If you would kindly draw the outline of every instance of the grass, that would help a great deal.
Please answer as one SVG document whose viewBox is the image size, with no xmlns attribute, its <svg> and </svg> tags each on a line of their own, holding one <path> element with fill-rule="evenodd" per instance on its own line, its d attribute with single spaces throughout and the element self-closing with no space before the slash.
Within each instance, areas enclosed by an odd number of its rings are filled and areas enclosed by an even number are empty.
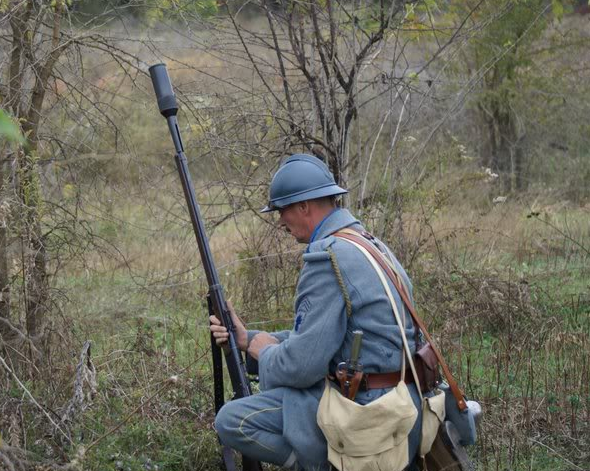
<svg viewBox="0 0 590 471">
<path fill-rule="evenodd" d="M 196 421 L 191 421 L 175 416 L 173 420 L 163 420 L 143 416 L 139 419 L 123 427 L 114 434 L 110 435 L 86 455 L 86 470 L 116 470 L 143 471 L 147 469 L 156 470 L 177 470 L 188 469 L 205 470 L 218 468 L 218 459 L 216 455 L 217 439 L 213 430 L 200 427 Z M 100 423 L 105 417 L 100 413 L 87 419 Z M 109 419 L 117 416 L 111 411 L 104 410 L 99 412 L 108 412 Z"/>
<path fill-rule="evenodd" d="M 159 303 L 126 276 L 106 277 L 97 275 L 87 279 L 85 283 L 75 280 L 70 287 L 70 292 L 80 298 L 71 300 L 73 304 L 83 306 L 76 323 L 79 330 L 79 337 L 93 340 L 93 361 L 97 368 L 98 394 L 75 434 L 80 445 L 86 445 L 106 434 L 86 455 L 83 469 L 96 470 L 154 470 L 213 469 L 217 466 L 216 437 L 210 426 L 213 415 L 213 401 L 210 376 L 209 339 L 206 323 L 206 311 L 197 297 L 191 302 L 179 298 L 173 309 L 170 300 Z M 171 376 L 178 376 L 178 382 L 159 391 Z"/>
<path fill-rule="evenodd" d="M 411 269 L 418 304 L 466 393 L 482 403 L 484 412 L 477 445 L 470 450 L 480 470 L 564 470 L 589 469 L 590 365 L 590 281 L 586 248 L 589 244 L 586 210 L 568 213 L 568 238 L 542 220 L 527 219 L 524 208 L 514 207 L 464 219 L 481 232 L 461 230 L 453 237 L 444 237 L 465 221 L 443 211 L 429 222 L 436 241 L 424 244 Z M 73 263 L 54 280 L 54 288 L 67 297 L 67 318 L 73 334 L 68 347 L 73 353 L 51 383 L 57 392 L 48 404 L 58 410 L 70 397 L 78 349 L 87 338 L 93 342 L 92 356 L 97 372 L 97 393 L 72 427 L 73 446 L 56 445 L 56 437 L 48 438 L 46 422 L 31 405 L 25 407 L 24 416 L 28 418 L 27 442 L 37 455 L 47 457 L 47 449 L 54 449 L 54 459 L 71 460 L 81 448 L 101 438 L 84 456 L 83 469 L 94 470 L 212 470 L 219 469 L 216 436 L 212 428 L 214 412 L 206 305 L 203 300 L 206 289 L 189 226 L 177 223 L 167 233 L 168 221 L 129 201 L 114 204 L 109 218 L 96 218 L 96 225 L 114 224 L 117 229 L 100 232 L 106 246 L 119 247 L 117 257 L 97 249 L 85 257 L 86 266 Z M 239 234 L 233 220 L 216 228 L 212 241 L 222 280 L 235 305 L 253 327 L 270 330 L 288 328 L 291 322 L 290 305 L 298 267 L 296 254 L 288 255 L 293 246 L 273 238 L 286 256 L 265 258 L 276 249 L 266 238 L 276 237 L 250 222 L 246 213 L 238 218 L 246 230 Z M 48 397 L 41 383 L 26 383 L 36 397 Z M 23 395 L 15 386 L 7 394 L 15 400 Z M 280 294 L 269 296 L 261 287 L 280 289 Z M 179 381 L 160 390 L 173 375 Z M 96 214 L 109 214 L 97 203 Z M 552 241 L 550 245 L 537 245 L 533 240 Z M 564 224 L 564 214 L 554 220 L 554 224 Z M 232 396 L 226 380 L 227 397 Z"/>
<path fill-rule="evenodd" d="M 416 301 L 466 394 L 480 401 L 484 408 L 478 444 L 470 450 L 480 470 L 555 470 L 590 469 L 590 428 L 590 272 L 588 261 L 590 215 L 587 207 L 561 206 L 557 209 L 538 202 L 514 201 L 502 206 L 453 202 L 430 214 L 415 208 L 406 215 L 407 239 L 418 248 L 409 270 L 415 285 Z M 63 356 L 46 382 L 26 382 L 27 388 L 59 416 L 72 396 L 72 385 L 80 347 L 86 339 L 93 341 L 92 356 L 97 375 L 96 396 L 86 399 L 88 408 L 77 416 L 71 428 L 73 444 L 64 444 L 32 404 L 22 405 L 28 448 L 39 456 L 65 462 L 97 440 L 84 456 L 82 469 L 95 470 L 212 470 L 219 469 L 216 436 L 212 428 L 214 414 L 210 348 L 205 297 L 207 287 L 174 173 L 163 179 L 171 190 L 103 189 L 79 189 L 86 196 L 84 222 L 94 236 L 84 252 L 68 260 L 53 280 L 53 290 L 61 295 L 63 316 L 52 323 L 63 335 Z M 198 191 L 211 235 L 212 248 L 222 282 L 237 309 L 252 327 L 270 330 L 290 328 L 292 299 L 300 262 L 295 244 L 246 210 L 218 223 L 231 210 L 222 187 L 207 187 Z M 23 392 L 12 384 L 6 398 L 18 402 Z M 88 234 L 63 231 L 82 241 Z M 16 411 L 6 411 L 6 418 L 20 417 Z M 232 396 L 226 380 L 227 397 Z M 174 375 L 179 381 L 168 384 Z"/>
<path fill-rule="evenodd" d="M 480 430 L 480 441 L 473 452 L 482 469 L 588 469 L 590 465 L 589 444 L 590 388 L 590 274 L 587 249 L 590 245 L 588 211 L 583 209 L 553 216 L 550 224 L 540 218 L 505 217 L 519 213 L 513 206 L 501 216 L 488 213 L 476 225 L 493 235 L 478 242 L 475 236 L 450 238 L 437 245 L 446 258 L 443 266 L 418 282 L 421 300 L 427 308 L 447 356 L 468 392 L 482 402 L 485 412 Z M 450 292 L 443 298 L 432 292 L 443 287 Z M 448 227 L 452 221 L 436 221 Z M 562 228 L 569 220 L 568 233 Z M 445 265 L 451 273 L 444 273 Z"/>
</svg>

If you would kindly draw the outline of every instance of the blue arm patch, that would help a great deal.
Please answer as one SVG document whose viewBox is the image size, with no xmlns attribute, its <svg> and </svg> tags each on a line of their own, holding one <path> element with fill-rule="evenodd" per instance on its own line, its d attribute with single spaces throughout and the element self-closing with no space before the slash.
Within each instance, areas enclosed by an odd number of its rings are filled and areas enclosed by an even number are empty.
<svg viewBox="0 0 590 471">
<path fill-rule="evenodd" d="M 295 320 L 295 324 L 294 328 L 295 332 L 297 332 L 300 326 L 303 319 L 303 318 L 301 314 L 298 314 Z"/>
<path fill-rule="evenodd" d="M 297 333 L 306 315 L 311 309 L 311 305 L 310 301 L 305 297 L 301 302 L 298 308 L 294 326 L 295 333 L 296 331 Z"/>
</svg>

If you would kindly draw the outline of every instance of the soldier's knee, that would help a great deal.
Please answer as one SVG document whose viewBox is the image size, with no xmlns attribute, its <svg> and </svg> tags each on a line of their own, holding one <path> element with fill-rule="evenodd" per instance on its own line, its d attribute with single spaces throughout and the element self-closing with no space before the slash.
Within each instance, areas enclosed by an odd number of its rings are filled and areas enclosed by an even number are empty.
<svg viewBox="0 0 590 471">
<path fill-rule="evenodd" d="M 237 403 L 232 401 L 225 404 L 216 415 L 215 422 L 215 428 L 222 442 L 229 445 L 232 441 L 232 438 L 236 433 L 239 427 L 240 418 L 236 407 Z"/>
</svg>

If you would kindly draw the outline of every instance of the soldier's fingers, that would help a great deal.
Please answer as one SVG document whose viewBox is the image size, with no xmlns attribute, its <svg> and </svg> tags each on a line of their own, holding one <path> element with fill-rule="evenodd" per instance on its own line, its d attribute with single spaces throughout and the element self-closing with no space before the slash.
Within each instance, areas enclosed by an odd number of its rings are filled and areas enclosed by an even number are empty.
<svg viewBox="0 0 590 471">
<path fill-rule="evenodd" d="M 227 340 L 229 337 L 229 333 L 228 335 L 227 330 L 211 330 L 211 334 L 213 335 L 213 338 L 218 339 Z"/>
<path fill-rule="evenodd" d="M 227 333 L 227 331 L 226 327 L 218 325 L 210 325 L 210 331 L 213 332 L 218 332 Z"/>
<path fill-rule="evenodd" d="M 225 340 L 229 338 L 229 334 L 227 332 L 217 331 L 218 332 L 213 331 L 212 333 L 214 337 L 214 338 L 219 339 L 225 339 Z"/>
<path fill-rule="evenodd" d="M 221 322 L 216 316 L 212 315 L 213 316 L 209 316 L 210 323 L 214 325 L 221 325 Z"/>
<path fill-rule="evenodd" d="M 217 332 L 215 333 L 213 333 L 213 335 L 215 339 L 217 345 L 223 345 L 223 344 L 227 343 L 229 336 L 227 333 Z"/>
</svg>

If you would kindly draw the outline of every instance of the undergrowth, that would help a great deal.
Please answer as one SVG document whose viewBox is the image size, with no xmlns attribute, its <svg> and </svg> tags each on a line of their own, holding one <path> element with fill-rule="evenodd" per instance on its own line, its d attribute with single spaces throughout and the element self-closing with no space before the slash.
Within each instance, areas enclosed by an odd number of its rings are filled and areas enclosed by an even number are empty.
<svg viewBox="0 0 590 471">
<path fill-rule="evenodd" d="M 470 451 L 480 470 L 581 470 L 590 469 L 590 286 L 588 216 L 586 209 L 551 216 L 549 226 L 542 216 L 526 217 L 530 208 L 514 206 L 471 217 L 463 211 L 460 225 L 453 214 L 441 212 L 427 221 L 428 230 L 409 268 L 419 308 L 467 395 L 483 404 L 484 414 L 478 429 L 479 441 Z M 67 343 L 70 359 L 52 369 L 52 376 L 19 385 L 5 377 L 0 422 L 3 446 L 27 449 L 30 462 L 77 463 L 84 470 L 220 470 L 217 438 L 213 429 L 214 407 L 205 284 L 194 248 L 190 251 L 190 230 L 186 227 L 173 236 L 183 243 L 163 245 L 166 233 L 146 237 L 138 227 L 123 225 L 110 235 L 129 263 L 111 262 L 69 269 L 56 279 L 54 288 L 65 294 L 63 315 L 72 334 Z M 251 327 L 272 330 L 291 326 L 291 303 L 300 264 L 299 249 L 270 227 L 251 224 L 244 217 L 216 229 L 211 241 L 227 293 Z M 71 397 L 79 350 L 86 339 L 92 342 L 91 359 L 96 371 L 96 387 L 85 386 L 85 408 L 67 425 L 59 421 Z M 32 402 L 25 389 L 41 402 L 49 417 Z M 170 271 L 179 260 L 189 269 Z M 121 209 L 140 218 L 139 209 Z M 66 440 L 52 422 L 68 432 Z M 231 224 L 242 225 L 238 235 Z M 227 399 L 232 396 L 226 377 Z M 144 258 L 134 263 L 143 248 Z M 507 222 L 506 214 L 519 215 Z"/>
</svg>

